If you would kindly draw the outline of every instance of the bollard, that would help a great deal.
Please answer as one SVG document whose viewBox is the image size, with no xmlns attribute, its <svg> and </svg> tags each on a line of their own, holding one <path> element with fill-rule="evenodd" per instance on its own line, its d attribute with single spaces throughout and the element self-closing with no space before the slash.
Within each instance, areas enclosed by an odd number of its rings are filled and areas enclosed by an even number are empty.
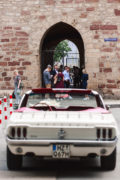
<svg viewBox="0 0 120 180">
<path fill-rule="evenodd" d="M 7 122 L 8 118 L 7 109 L 7 98 L 8 97 L 4 96 L 4 100 L 2 101 L 4 101 L 3 114 L 3 125 L 5 129 Z"/>
<path fill-rule="evenodd" d="M 10 114 L 11 115 L 12 115 L 13 109 L 13 108 L 12 95 L 9 96 L 9 102 L 10 100 L 9 105 L 9 106 L 10 112 L 9 110 Z"/>
<path fill-rule="evenodd" d="M 0 125 L 2 122 L 2 100 L 0 98 Z"/>
<path fill-rule="evenodd" d="M 9 118 L 12 114 L 13 110 L 12 95 L 9 95 L 9 98 L 7 102 L 7 98 L 8 97 L 4 96 L 3 101 L 3 103 L 1 98 L 0 100 L 0 125 L 2 122 L 3 128 L 5 128 L 7 124 L 7 120 L 9 120 Z"/>
<path fill-rule="evenodd" d="M 8 119 L 7 112 L 7 97 L 5 95 L 4 100 L 4 120 L 7 120 Z"/>
</svg>

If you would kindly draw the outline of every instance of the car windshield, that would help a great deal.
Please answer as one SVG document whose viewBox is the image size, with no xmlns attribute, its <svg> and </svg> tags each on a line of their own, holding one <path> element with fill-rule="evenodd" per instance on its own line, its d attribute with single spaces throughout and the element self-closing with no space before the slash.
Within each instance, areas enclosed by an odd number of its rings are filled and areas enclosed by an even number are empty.
<svg viewBox="0 0 120 180">
<path fill-rule="evenodd" d="M 91 107 L 95 108 L 97 107 L 97 103 L 96 98 L 92 93 L 88 95 L 89 94 L 72 93 L 63 93 L 57 92 L 59 93 L 32 93 L 28 95 L 27 105 L 25 106 L 30 107 L 52 106 L 59 109 L 60 108 L 76 107 Z"/>
</svg>

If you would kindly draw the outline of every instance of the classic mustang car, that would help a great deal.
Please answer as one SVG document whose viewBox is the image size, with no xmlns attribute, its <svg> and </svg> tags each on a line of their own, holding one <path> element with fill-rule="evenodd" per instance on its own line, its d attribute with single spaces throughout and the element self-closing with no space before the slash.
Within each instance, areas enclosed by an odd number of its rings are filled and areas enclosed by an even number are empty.
<svg viewBox="0 0 120 180">
<path fill-rule="evenodd" d="M 45 158 L 66 159 L 70 159 L 84 157 L 100 157 L 101 164 L 101 168 L 105 170 L 113 170 L 116 165 L 116 148 L 118 133 L 116 121 L 110 111 L 108 111 L 105 105 L 101 96 L 95 91 L 90 90 L 70 89 L 42 89 L 34 89 L 29 91 L 24 94 L 21 100 L 18 110 L 14 111 L 10 118 L 9 122 L 6 129 L 7 153 L 7 163 L 8 169 L 13 170 L 20 169 L 22 166 L 22 160 L 25 155 L 29 156 L 33 155 Z"/>
</svg>

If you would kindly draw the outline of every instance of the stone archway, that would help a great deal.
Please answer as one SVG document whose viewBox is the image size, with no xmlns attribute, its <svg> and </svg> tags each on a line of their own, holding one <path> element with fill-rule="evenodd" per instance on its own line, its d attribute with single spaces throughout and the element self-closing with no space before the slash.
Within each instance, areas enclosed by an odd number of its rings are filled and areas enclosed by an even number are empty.
<svg viewBox="0 0 120 180">
<path fill-rule="evenodd" d="M 42 74 L 44 70 L 48 64 L 51 64 L 53 67 L 53 53 L 58 43 L 66 39 L 67 39 L 73 42 L 77 47 L 79 51 L 80 57 L 80 61 L 79 63 L 80 67 L 85 67 L 85 54 L 84 43 L 82 38 L 79 32 L 72 26 L 68 24 L 63 22 L 59 22 L 52 26 L 47 30 L 43 36 L 42 40 L 41 41 L 40 48 L 41 72 Z"/>
</svg>

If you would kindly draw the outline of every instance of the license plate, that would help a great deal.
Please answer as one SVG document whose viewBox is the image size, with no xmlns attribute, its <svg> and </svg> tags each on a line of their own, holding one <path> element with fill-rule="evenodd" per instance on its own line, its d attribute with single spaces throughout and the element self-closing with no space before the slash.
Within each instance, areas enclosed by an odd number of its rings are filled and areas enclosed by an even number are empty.
<svg viewBox="0 0 120 180">
<path fill-rule="evenodd" d="M 70 146 L 69 145 L 61 144 L 56 144 L 58 145 L 53 145 L 53 158 L 69 158 L 70 156 Z"/>
</svg>

